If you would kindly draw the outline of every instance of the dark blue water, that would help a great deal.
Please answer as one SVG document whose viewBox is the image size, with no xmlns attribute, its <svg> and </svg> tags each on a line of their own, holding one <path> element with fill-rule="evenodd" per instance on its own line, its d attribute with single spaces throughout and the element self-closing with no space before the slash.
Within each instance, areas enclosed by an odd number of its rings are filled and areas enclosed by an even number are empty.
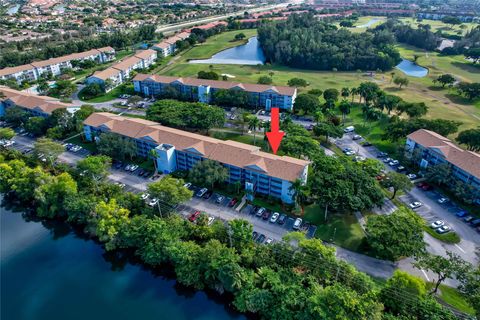
<svg viewBox="0 0 480 320">
<path fill-rule="evenodd" d="M 396 66 L 397 70 L 398 69 L 407 75 L 415 77 L 423 77 L 427 76 L 429 70 L 416 64 L 409 60 L 403 59 L 401 63 Z"/>
<path fill-rule="evenodd" d="M 256 37 L 251 37 L 246 44 L 238 46 L 228 49 L 222 51 L 214 55 L 210 59 L 196 60 L 190 60 L 189 63 L 204 64 L 225 64 L 248 65 L 253 65 L 264 64 L 265 60 L 266 60 L 264 54 Z"/>
<path fill-rule="evenodd" d="M 245 317 L 230 310 L 218 296 L 194 291 L 177 285 L 175 280 L 168 276 L 156 275 L 138 265 L 123 261 L 116 255 L 106 255 L 100 246 L 91 240 L 83 239 L 65 225 L 51 224 L 43 225 L 39 222 L 26 222 L 20 213 L 15 213 L 0 207 L 1 257 L 0 261 L 1 281 L 1 314 L 0 319 L 11 320 L 70 320 L 145 319 L 216 320 L 245 319 Z"/>
</svg>

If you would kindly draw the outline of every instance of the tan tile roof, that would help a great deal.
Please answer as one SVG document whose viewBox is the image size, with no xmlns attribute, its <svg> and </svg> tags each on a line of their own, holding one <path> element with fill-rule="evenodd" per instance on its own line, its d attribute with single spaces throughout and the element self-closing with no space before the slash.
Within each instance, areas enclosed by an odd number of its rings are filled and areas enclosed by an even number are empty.
<svg viewBox="0 0 480 320">
<path fill-rule="evenodd" d="M 50 115 L 54 110 L 64 108 L 74 107 L 74 104 L 63 103 L 56 99 L 51 97 L 43 96 L 39 96 L 32 94 L 23 92 L 8 88 L 9 87 L 0 86 L 0 91 L 5 95 L 7 100 L 14 102 L 17 106 L 33 110 L 37 108 Z"/>
<path fill-rule="evenodd" d="M 138 58 L 134 56 L 131 56 L 111 66 L 111 68 L 114 68 L 119 70 L 124 71 L 135 65 L 143 59 Z"/>
<path fill-rule="evenodd" d="M 173 145 L 179 150 L 190 152 L 196 150 L 201 153 L 207 158 L 242 168 L 255 165 L 265 171 L 264 174 L 281 179 L 289 181 L 293 181 L 300 178 L 305 166 L 310 163 L 307 161 L 284 156 L 278 156 L 260 151 L 261 148 L 229 140 L 225 141 L 163 126 L 151 121 L 135 118 L 123 117 L 115 114 L 100 112 L 102 113 L 94 113 L 85 120 L 84 124 L 95 127 L 103 125 L 107 126 L 111 131 L 117 133 L 133 138 L 140 138 L 149 137 L 159 144 L 165 143 Z"/>
<path fill-rule="evenodd" d="M 121 73 L 121 71 L 112 67 L 111 67 L 102 71 L 98 71 L 94 72 L 93 76 L 99 79 L 106 80 L 112 77 L 117 76 Z"/>
<path fill-rule="evenodd" d="M 171 37 L 170 37 L 164 40 L 163 42 L 168 42 L 166 43 L 174 44 L 178 41 L 184 40 L 183 39 L 177 36 L 173 36 Z"/>
<path fill-rule="evenodd" d="M 182 32 L 178 34 L 175 36 L 181 39 L 184 40 L 190 37 L 191 33 L 187 32 Z"/>
<path fill-rule="evenodd" d="M 436 151 L 442 155 L 447 161 L 474 176 L 480 179 L 480 154 L 471 151 L 465 150 L 457 146 L 449 139 L 429 130 L 421 129 L 409 134 L 408 138 L 425 147 Z"/>
<path fill-rule="evenodd" d="M 284 86 L 275 86 L 269 85 L 253 84 L 234 82 L 225 81 L 209 80 L 193 78 L 185 78 L 165 76 L 144 74 L 137 74 L 133 80 L 134 81 L 143 81 L 148 79 L 152 81 L 168 84 L 177 81 L 185 85 L 192 86 L 198 86 L 202 85 L 209 86 L 214 88 L 223 89 L 231 89 L 236 87 L 241 88 L 249 92 L 255 92 L 259 93 L 271 90 L 281 95 L 293 96 L 296 92 L 296 88 L 292 87 Z"/>
<path fill-rule="evenodd" d="M 136 52 L 134 56 L 141 59 L 148 59 L 152 56 L 157 55 L 157 53 L 156 51 L 151 49 L 146 49 L 148 50 L 143 50 Z"/>
<path fill-rule="evenodd" d="M 157 47 L 162 49 L 166 49 L 172 44 L 170 44 L 166 42 L 161 42 L 154 45 L 154 47 Z"/>
<path fill-rule="evenodd" d="M 8 67 L 0 70 L 0 76 L 4 76 L 13 74 L 18 73 L 23 71 L 32 70 L 34 69 L 34 66 L 30 64 L 25 64 L 27 65 L 23 65 L 14 67 Z"/>
</svg>

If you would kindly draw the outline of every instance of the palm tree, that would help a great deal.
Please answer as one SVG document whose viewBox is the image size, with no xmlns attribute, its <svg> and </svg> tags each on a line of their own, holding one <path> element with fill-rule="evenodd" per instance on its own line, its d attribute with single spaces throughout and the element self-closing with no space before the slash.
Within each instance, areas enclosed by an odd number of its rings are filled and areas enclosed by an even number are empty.
<svg viewBox="0 0 480 320">
<path fill-rule="evenodd" d="M 242 135 L 244 134 L 245 128 L 245 124 L 249 123 L 250 117 L 251 119 L 251 114 L 247 112 L 243 112 L 239 120 L 240 124 L 241 122 L 242 130 Z"/>
<path fill-rule="evenodd" d="M 254 146 L 256 143 L 256 131 L 260 126 L 260 120 L 255 116 L 251 116 L 248 122 L 248 128 L 253 131 L 254 139 Z"/>
<path fill-rule="evenodd" d="M 352 104 L 354 101 L 355 95 L 358 94 L 358 89 L 356 88 L 352 88 L 350 91 L 351 97 L 352 95 Z"/>
<path fill-rule="evenodd" d="M 350 89 L 347 87 L 345 87 L 341 89 L 341 95 L 344 99 L 345 98 L 349 97 L 350 93 Z"/>
<path fill-rule="evenodd" d="M 264 136 L 264 142 L 267 147 L 267 150 L 269 150 L 269 146 L 268 139 L 266 133 L 267 131 L 268 133 L 271 129 L 271 125 L 270 121 L 266 121 L 262 123 L 261 126 L 263 128 Z"/>
<path fill-rule="evenodd" d="M 298 179 L 296 179 L 291 185 L 288 190 L 293 193 L 292 196 L 293 199 L 296 207 L 300 206 L 302 214 L 303 216 L 304 212 L 304 204 L 307 199 L 309 194 L 309 190 L 307 186 L 304 184 L 302 180 Z"/>
<path fill-rule="evenodd" d="M 158 172 L 156 159 L 158 155 L 157 154 L 155 150 L 156 149 L 151 149 L 149 152 L 149 154 L 152 159 L 154 165 L 155 171 L 155 176 Z"/>
</svg>

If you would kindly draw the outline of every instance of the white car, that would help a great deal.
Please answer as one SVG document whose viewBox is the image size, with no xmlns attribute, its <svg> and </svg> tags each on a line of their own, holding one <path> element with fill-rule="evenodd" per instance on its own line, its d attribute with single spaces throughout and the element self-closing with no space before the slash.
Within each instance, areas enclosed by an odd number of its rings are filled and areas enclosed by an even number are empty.
<svg viewBox="0 0 480 320">
<path fill-rule="evenodd" d="M 301 226 L 303 221 L 301 218 L 297 218 L 294 222 L 293 227 L 294 230 L 296 230 L 300 229 Z"/>
<path fill-rule="evenodd" d="M 128 165 L 125 167 L 125 171 L 130 171 L 132 165 Z"/>
<path fill-rule="evenodd" d="M 203 197 L 203 196 L 208 190 L 207 188 L 203 188 L 199 190 L 196 195 L 198 197 Z"/>
<path fill-rule="evenodd" d="M 436 220 L 438 221 L 433 221 L 435 222 L 431 223 L 430 227 L 434 229 L 436 229 L 443 226 L 446 223 L 442 220 Z"/>
<path fill-rule="evenodd" d="M 159 200 L 155 198 L 151 200 L 148 204 L 151 208 L 152 207 L 156 205 L 157 205 L 158 201 Z"/>
<path fill-rule="evenodd" d="M 147 193 L 142 193 L 141 196 L 142 201 L 143 200 L 147 200 L 148 199 L 150 195 Z"/>
<path fill-rule="evenodd" d="M 361 162 L 366 160 L 366 158 L 362 156 L 355 156 L 353 161 L 357 162 Z"/>
<path fill-rule="evenodd" d="M 407 177 L 411 180 L 413 180 L 417 178 L 417 175 L 415 174 L 408 174 Z"/>
<path fill-rule="evenodd" d="M 389 162 L 389 165 L 392 166 L 396 166 L 400 163 L 399 162 L 398 160 L 393 160 Z"/>
<path fill-rule="evenodd" d="M 209 216 L 208 219 L 208 225 L 210 225 L 214 222 L 215 218 L 211 216 Z"/>
<path fill-rule="evenodd" d="M 189 188 L 192 186 L 192 183 L 185 183 L 183 186 L 188 189 Z"/>
<path fill-rule="evenodd" d="M 346 155 L 349 156 L 355 155 L 356 153 L 356 152 L 352 150 L 350 151 L 345 152 Z"/>
<path fill-rule="evenodd" d="M 451 231 L 452 229 L 451 227 L 447 225 L 444 225 L 440 227 L 441 228 L 436 229 L 436 232 L 440 234 L 447 233 Z"/>
<path fill-rule="evenodd" d="M 354 131 L 355 130 L 354 126 L 349 126 L 345 128 L 344 131 L 345 133 L 349 133 Z"/>
<path fill-rule="evenodd" d="M 444 197 L 441 198 L 436 201 L 441 204 L 443 204 L 449 201 L 449 199 Z"/>
<path fill-rule="evenodd" d="M 127 186 L 123 183 L 117 182 L 115 184 L 121 188 L 122 188 L 122 189 L 126 187 Z"/>
<path fill-rule="evenodd" d="M 138 169 L 138 165 L 133 165 L 130 167 L 130 171 L 133 172 Z"/>
<path fill-rule="evenodd" d="M 273 239 L 271 238 L 267 238 L 265 242 L 265 244 L 271 244 L 273 241 Z"/>
<path fill-rule="evenodd" d="M 421 207 L 422 205 L 422 203 L 417 201 L 416 202 L 410 203 L 409 206 L 411 209 L 415 209 Z"/>
<path fill-rule="evenodd" d="M 272 223 L 275 223 L 278 219 L 280 215 L 278 212 L 274 212 L 271 217 L 269 221 Z"/>
</svg>

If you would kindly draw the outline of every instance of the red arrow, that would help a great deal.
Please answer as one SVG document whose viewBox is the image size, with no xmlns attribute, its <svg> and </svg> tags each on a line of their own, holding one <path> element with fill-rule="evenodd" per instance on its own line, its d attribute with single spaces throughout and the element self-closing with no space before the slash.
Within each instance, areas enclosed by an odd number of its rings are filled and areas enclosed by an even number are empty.
<svg viewBox="0 0 480 320">
<path fill-rule="evenodd" d="M 279 108 L 272 108 L 271 111 L 271 131 L 266 133 L 267 137 L 272 149 L 273 153 L 276 154 L 285 133 L 281 131 L 279 131 Z"/>
</svg>

